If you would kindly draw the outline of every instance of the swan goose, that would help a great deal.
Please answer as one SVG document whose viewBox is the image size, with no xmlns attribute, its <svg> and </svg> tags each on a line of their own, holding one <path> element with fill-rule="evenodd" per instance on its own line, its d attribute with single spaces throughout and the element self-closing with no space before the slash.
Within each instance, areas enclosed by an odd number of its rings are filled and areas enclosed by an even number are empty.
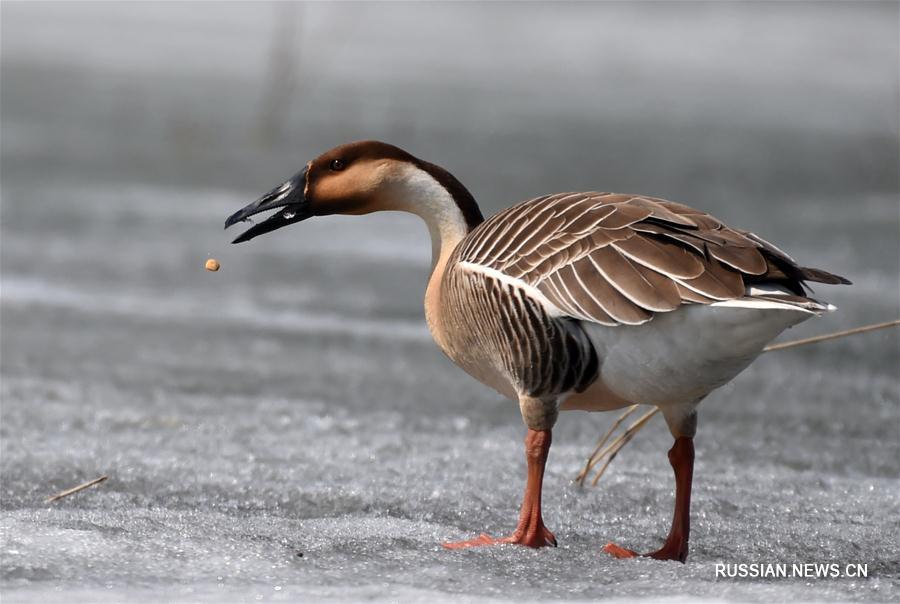
<svg viewBox="0 0 900 604">
<path fill-rule="evenodd" d="M 455 548 L 513 543 L 536 547 L 557 544 L 541 516 L 542 479 L 551 443 L 551 432 L 560 410 L 608 411 L 637 403 L 655 404 L 660 409 L 675 440 L 669 454 L 676 485 L 674 518 L 665 544 L 649 557 L 685 561 L 688 552 L 690 500 L 698 403 L 713 390 L 736 377 L 782 330 L 834 308 L 806 296 L 804 282 L 849 283 L 846 279 L 821 270 L 802 267 L 780 249 L 749 232 L 729 228 L 714 217 L 681 204 L 652 197 L 591 192 L 559 193 L 521 202 L 485 220 L 470 192 L 449 172 L 387 143 L 362 141 L 336 147 L 308 163 L 298 174 L 226 219 L 226 228 L 266 210 L 280 210 L 234 239 L 235 244 L 314 216 L 398 210 L 420 215 L 428 227 L 432 242 L 432 268 L 425 295 L 425 313 L 429 330 L 441 350 L 467 373 L 518 403 L 526 426 L 527 483 L 518 524 L 512 535 L 498 539 L 487 535 L 445 546 Z M 603 549 L 616 557 L 634 557 L 636 552 L 611 543 Z"/>
</svg>

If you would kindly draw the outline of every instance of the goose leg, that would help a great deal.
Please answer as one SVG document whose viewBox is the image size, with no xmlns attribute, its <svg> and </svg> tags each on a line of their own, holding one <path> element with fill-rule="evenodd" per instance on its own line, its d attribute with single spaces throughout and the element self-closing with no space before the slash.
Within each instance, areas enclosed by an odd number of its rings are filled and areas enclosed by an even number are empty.
<svg viewBox="0 0 900 604">
<path fill-rule="evenodd" d="M 497 538 L 484 534 L 470 540 L 443 544 L 446 548 L 455 549 L 508 543 L 524 545 L 531 547 L 557 546 L 556 538 L 544 525 L 541 513 L 541 499 L 544 470 L 551 443 L 551 430 L 539 430 L 529 429 L 525 441 L 525 449 L 528 469 L 526 486 L 518 524 L 514 532 L 507 537 Z"/>
<path fill-rule="evenodd" d="M 689 514 L 694 456 L 693 437 L 679 436 L 667 455 L 674 470 L 676 487 L 674 516 L 668 536 L 664 544 L 659 550 L 644 555 L 659 560 L 677 560 L 683 562 L 687 559 L 690 524 Z M 630 558 L 640 555 L 635 552 L 612 543 L 608 543 L 603 550 L 617 558 Z"/>
</svg>

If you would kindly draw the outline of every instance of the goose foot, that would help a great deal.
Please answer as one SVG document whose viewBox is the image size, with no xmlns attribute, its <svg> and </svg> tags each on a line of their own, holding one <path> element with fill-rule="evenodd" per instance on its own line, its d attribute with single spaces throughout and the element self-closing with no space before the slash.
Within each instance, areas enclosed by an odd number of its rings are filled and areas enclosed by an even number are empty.
<svg viewBox="0 0 900 604">
<path fill-rule="evenodd" d="M 658 560 L 677 560 L 684 563 L 688 554 L 688 544 L 690 529 L 689 514 L 694 454 L 693 440 L 689 437 L 678 437 L 668 455 L 669 459 L 674 471 L 676 486 L 674 515 L 669 534 L 664 544 L 659 550 L 643 555 Z M 636 557 L 641 555 L 634 551 L 617 545 L 613 543 L 609 543 L 602 549 L 616 558 L 622 559 Z"/>
<path fill-rule="evenodd" d="M 641 555 L 634 551 L 620 546 L 614 543 L 609 543 L 602 549 L 607 553 L 618 559 L 624 559 L 642 556 L 660 560 L 676 560 L 681 562 L 685 562 L 688 553 L 687 542 L 671 545 L 667 542 L 664 546 L 657 551 Z"/>
<path fill-rule="evenodd" d="M 624 559 L 633 558 L 641 555 L 634 551 L 617 545 L 617 544 L 610 542 L 603 547 L 603 551 L 618 559 Z"/>
<path fill-rule="evenodd" d="M 500 538 L 496 538 L 483 533 L 477 537 L 468 540 L 456 542 L 450 542 L 442 544 L 446 549 L 461 549 L 473 547 L 487 546 L 505 544 L 513 544 L 522 545 L 534 548 L 549 546 L 556 547 L 558 542 L 552 532 L 542 525 L 540 525 L 539 530 L 530 531 L 524 530 L 517 530 L 512 535 Z"/>
<path fill-rule="evenodd" d="M 551 430 L 528 430 L 525 442 L 526 457 L 528 469 L 526 488 L 520 512 L 519 522 L 513 534 L 507 537 L 495 538 L 486 534 L 464 541 L 442 544 L 449 549 L 454 549 L 503 544 L 517 544 L 535 548 L 549 546 L 557 547 L 556 537 L 544 525 L 541 513 L 541 493 L 544 470 L 551 443 Z"/>
</svg>

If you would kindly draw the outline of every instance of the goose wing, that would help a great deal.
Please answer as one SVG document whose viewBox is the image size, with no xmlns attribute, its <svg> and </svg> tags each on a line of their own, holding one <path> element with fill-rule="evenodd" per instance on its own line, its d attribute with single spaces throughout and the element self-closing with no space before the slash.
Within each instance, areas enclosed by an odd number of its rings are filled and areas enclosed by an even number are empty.
<svg viewBox="0 0 900 604">
<path fill-rule="evenodd" d="M 681 204 L 653 197 L 591 192 L 551 194 L 523 202 L 496 214 L 471 232 L 456 250 L 456 261 L 497 271 L 538 291 L 562 313 L 571 317 L 608 325 L 645 323 L 657 312 L 669 312 L 684 304 L 707 304 L 747 297 L 753 284 L 774 286 L 799 302 L 815 302 L 805 297 L 804 282 L 849 283 L 846 279 L 818 269 L 803 268 L 778 248 L 752 233 L 730 228 L 712 216 Z M 760 296 L 771 295 L 772 289 L 761 288 Z"/>
</svg>

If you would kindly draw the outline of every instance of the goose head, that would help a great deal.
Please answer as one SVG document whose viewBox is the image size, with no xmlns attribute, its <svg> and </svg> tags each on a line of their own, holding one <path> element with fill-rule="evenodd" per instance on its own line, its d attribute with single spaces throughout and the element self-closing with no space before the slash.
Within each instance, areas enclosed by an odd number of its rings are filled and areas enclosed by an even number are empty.
<svg viewBox="0 0 900 604">
<path fill-rule="evenodd" d="M 484 220 L 470 192 L 446 170 L 417 158 L 398 147 L 377 141 L 360 141 L 335 147 L 311 161 L 296 174 L 255 201 L 230 216 L 225 223 L 225 229 L 260 213 L 278 210 L 262 222 L 255 224 L 236 238 L 232 243 L 240 243 L 258 236 L 312 217 L 336 214 L 359 215 L 386 210 L 405 211 L 420 215 L 427 223 L 462 222 L 467 231 Z"/>
</svg>

